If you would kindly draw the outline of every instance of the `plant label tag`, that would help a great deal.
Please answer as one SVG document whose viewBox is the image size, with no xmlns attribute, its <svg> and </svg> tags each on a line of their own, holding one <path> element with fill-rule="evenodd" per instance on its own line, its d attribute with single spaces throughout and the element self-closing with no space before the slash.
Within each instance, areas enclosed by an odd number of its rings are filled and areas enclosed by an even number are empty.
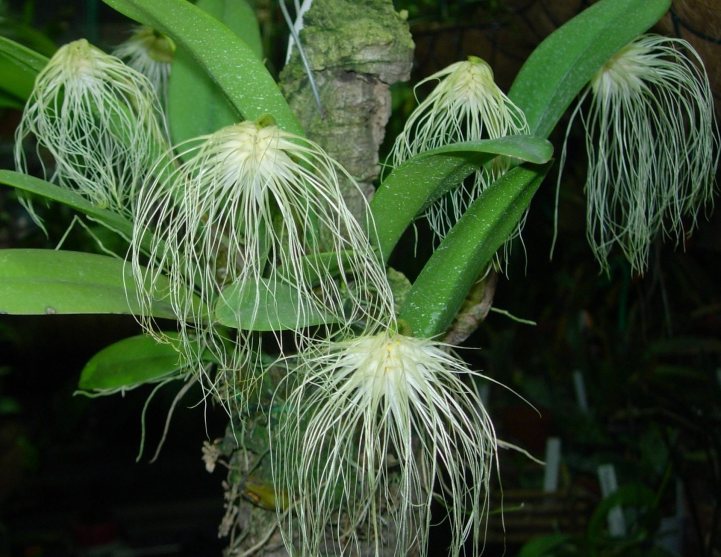
<svg viewBox="0 0 721 557">
<path fill-rule="evenodd" d="M 615 468 L 612 464 L 603 464 L 598 467 L 598 476 L 602 494 L 604 499 L 617 491 L 618 486 Z M 626 524 L 622 509 L 619 505 L 610 509 L 607 517 L 609 533 L 612 537 L 622 537 L 626 535 Z"/>
<path fill-rule="evenodd" d="M 549 437 L 546 442 L 544 479 L 543 490 L 546 494 L 556 492 L 558 488 L 560 464 L 561 444 L 560 438 L 556 437 Z"/>
</svg>

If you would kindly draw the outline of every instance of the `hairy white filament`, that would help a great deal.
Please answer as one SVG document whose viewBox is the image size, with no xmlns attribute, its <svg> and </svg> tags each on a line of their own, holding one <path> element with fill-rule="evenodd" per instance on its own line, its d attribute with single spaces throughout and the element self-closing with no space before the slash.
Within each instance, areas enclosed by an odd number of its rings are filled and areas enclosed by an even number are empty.
<svg viewBox="0 0 721 557">
<path fill-rule="evenodd" d="M 105 53 L 81 39 L 65 45 L 58 50 L 38 76 L 16 132 L 15 162 L 19 171 L 28 172 L 26 151 L 31 135 L 35 140 L 35 149 L 45 177 L 61 186 L 77 192 L 99 207 L 129 215 L 139 186 L 147 178 L 150 167 L 166 147 L 163 118 L 159 103 L 151 84 L 143 75 L 124 64 L 121 60 Z M 44 151 L 52 157 L 52 165 L 45 162 Z"/>
<path fill-rule="evenodd" d="M 485 139 L 495 139 L 510 135 L 529 133 L 524 114 L 495 84 L 492 70 L 486 62 L 476 57 L 470 57 L 465 61 L 457 62 L 421 81 L 415 88 L 421 87 L 432 80 L 439 82 L 426 99 L 422 101 L 409 117 L 402 131 L 396 139 L 389 158 L 392 166 L 396 167 L 412 156 L 427 150 L 458 142 Z M 507 170 L 507 164 L 499 162 L 490 168 L 475 172 L 471 186 L 463 185 L 441 198 L 429 208 L 426 215 L 432 229 L 439 238 L 443 238 L 451 227 L 485 188 Z"/>
<path fill-rule="evenodd" d="M 647 266 L 651 241 L 660 232 L 678 242 L 683 240 L 684 233 L 694 228 L 698 209 L 712 201 L 718 155 L 718 131 L 715 121 L 712 93 L 702 62 L 691 46 L 683 40 L 647 34 L 639 38 L 616 54 L 597 74 L 579 102 L 573 117 L 580 113 L 586 132 L 588 167 L 585 189 L 587 197 L 587 237 L 595 256 L 604 270 L 608 268 L 608 255 L 614 244 L 620 248 L 630 263 L 634 272 L 643 273 Z M 586 113 L 580 107 L 588 96 L 590 100 Z M 681 217 L 689 217 L 686 225 Z"/>
<path fill-rule="evenodd" d="M 138 26 L 134 30 L 132 35 L 113 50 L 113 54 L 124 61 L 128 65 L 147 77 L 154 87 L 158 98 L 162 100 L 163 104 L 167 106 L 168 82 L 175 49 L 175 44 L 169 37 L 147 26 Z"/>
<path fill-rule="evenodd" d="M 474 374 L 441 343 L 384 332 L 339 342 L 326 342 L 299 355 L 299 368 L 288 381 L 297 385 L 282 404 L 283 411 L 271 452 L 276 488 L 286 492 L 295 514 L 282 525 L 287 546 L 296 545 L 298 555 L 314 556 L 323 554 L 406 555 L 414 549 L 426 556 L 431 502 L 437 497 L 446 508 L 452 537 L 448 555 L 461 555 L 465 539 L 471 538 L 476 556 L 481 550 L 488 508 L 489 481 L 496 459 L 497 442 L 492 424 L 476 392 L 460 379 Z"/>
<path fill-rule="evenodd" d="M 221 334 L 214 323 L 214 307 L 224 287 L 234 282 L 256 290 L 254 315 L 237 316 L 247 323 L 256 313 L 277 311 L 261 294 L 261 283 L 290 287 L 297 295 L 298 326 L 293 332 L 297 342 L 306 336 L 300 325 L 308 312 L 321 312 L 336 317 L 340 330 L 358 321 L 374 321 L 376 314 L 388 314 L 393 300 L 382 268 L 366 234 L 345 205 L 339 185 L 339 174 L 345 172 L 317 145 L 273 126 L 244 121 L 190 142 L 149 187 L 141 193 L 136 211 L 132 261 L 136 279 L 143 289 L 141 305 L 148 310 L 161 273 L 170 279 L 169 301 L 177 315 L 190 359 L 199 357 L 203 350 L 210 350 L 222 367 L 237 373 L 247 361 L 250 333 L 241 330 L 233 337 Z M 141 267 L 143 234 L 146 227 L 155 231 L 147 268 Z M 310 255 L 330 251 L 330 262 Z M 193 304 L 190 293 L 198 294 L 201 305 Z"/>
</svg>

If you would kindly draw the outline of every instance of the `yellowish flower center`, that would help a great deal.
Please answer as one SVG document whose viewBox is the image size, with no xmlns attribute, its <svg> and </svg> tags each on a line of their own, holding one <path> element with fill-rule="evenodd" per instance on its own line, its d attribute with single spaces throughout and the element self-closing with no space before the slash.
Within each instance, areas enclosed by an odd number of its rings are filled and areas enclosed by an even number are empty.
<svg viewBox="0 0 721 557">
<path fill-rule="evenodd" d="M 148 27 L 142 27 L 133 38 L 139 42 L 146 51 L 148 56 L 154 61 L 168 64 L 172 62 L 175 49 L 175 45 L 172 39 L 153 29 Z"/>
<path fill-rule="evenodd" d="M 644 78 L 648 71 L 648 64 L 645 60 L 644 50 L 634 43 L 622 49 L 603 65 L 592 81 L 593 94 L 603 97 L 614 95 L 628 95 L 637 93 L 644 88 Z"/>
</svg>

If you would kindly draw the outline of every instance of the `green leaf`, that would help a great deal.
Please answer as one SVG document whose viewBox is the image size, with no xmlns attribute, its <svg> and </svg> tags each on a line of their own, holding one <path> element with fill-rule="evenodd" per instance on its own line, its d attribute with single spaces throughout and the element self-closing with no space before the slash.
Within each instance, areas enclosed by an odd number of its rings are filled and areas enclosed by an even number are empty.
<svg viewBox="0 0 721 557">
<path fill-rule="evenodd" d="M 337 276 L 342 268 L 347 270 L 347 264 L 353 254 L 350 250 L 345 250 L 340 252 L 317 252 L 306 255 L 300 258 L 299 265 L 305 281 L 312 286 L 316 286 L 323 280 L 330 276 Z M 277 270 L 278 274 L 282 280 L 290 277 L 294 275 L 293 271 L 286 273 L 286 269 L 280 265 Z"/>
<path fill-rule="evenodd" d="M 238 113 L 217 85 L 193 59 L 190 53 L 180 46 L 174 56 L 170 75 L 168 95 L 168 115 L 173 141 L 177 144 L 189 139 L 211 133 L 223 127 L 237 122 L 240 118 Z M 244 0 L 200 0 L 196 5 L 223 23 L 239 37 L 247 42 L 259 60 L 262 56 L 260 34 L 253 10 Z"/>
<path fill-rule="evenodd" d="M 80 314 L 138 314 L 136 285 L 129 268 L 124 261 L 108 256 L 79 252 L 33 249 L 0 249 L 0 313 L 19 315 Z M 176 318 L 168 303 L 157 300 L 151 314 L 159 318 Z M 167 284 L 161 284 L 160 290 L 167 289 Z"/>
<path fill-rule="evenodd" d="M 82 370 L 78 385 L 80 389 L 89 391 L 131 389 L 145 383 L 157 382 L 166 378 L 182 368 L 176 347 L 169 343 L 160 343 L 145 334 L 124 339 L 103 349 L 92 357 Z M 163 335 L 172 338 L 177 335 L 173 333 L 167 333 Z"/>
<path fill-rule="evenodd" d="M 531 54 L 519 72 L 508 95 L 525 113 L 531 132 L 537 136 L 548 137 L 572 101 L 600 68 L 618 51 L 651 27 L 664 15 L 671 5 L 671 0 L 600 0 L 563 25 L 545 39 Z"/>
<path fill-rule="evenodd" d="M 48 58 L 28 48 L 5 37 L 0 36 L 0 88 L 7 93 L 24 103 L 30 95 L 37 75 L 48 63 Z"/>
<path fill-rule="evenodd" d="M 488 265 L 496 252 L 514 230 L 548 170 L 548 165 L 540 167 L 517 167 L 507 172 L 482 193 L 451 230 L 426 264 L 414 283 L 398 315 L 414 336 L 429 338 L 440 334 L 449 327 L 473 284 Z"/>
<path fill-rule="evenodd" d="M 330 313 L 307 308 L 300 311 L 301 306 L 297 289 L 284 282 L 289 276 L 283 266 L 277 268 L 277 280 L 264 279 L 259 283 L 234 283 L 224 289 L 216 304 L 215 315 L 219 324 L 240 329 L 260 331 L 270 331 L 291 330 L 335 322 L 339 319 Z M 349 250 L 339 252 L 320 252 L 308 254 L 300 259 L 299 266 L 307 284 L 316 286 L 330 277 L 339 275 L 342 268 L 347 268 L 346 261 L 353 255 Z"/>
<path fill-rule="evenodd" d="M 62 188 L 44 180 L 18 172 L 9 170 L 0 170 L 0 183 L 14 188 L 18 190 L 36 195 L 46 199 L 61 203 L 85 214 L 94 220 L 126 238 L 131 238 L 133 227 L 132 223 L 120 215 L 111 211 L 97 207 L 78 194 L 66 188 Z"/>
<path fill-rule="evenodd" d="M 571 536 L 566 534 L 554 533 L 535 538 L 523 545 L 517 557 L 553 557 L 558 554 L 558 550 L 567 546 L 572 540 Z"/>
<path fill-rule="evenodd" d="M 655 493 L 642 483 L 638 482 L 621 486 L 602 500 L 594 511 L 588 524 L 588 536 L 591 541 L 598 543 L 605 540 L 613 539 L 607 532 L 607 518 L 610 511 L 615 507 L 633 509 L 635 520 L 635 528 L 630 528 L 629 536 L 636 537 L 639 541 L 649 536 L 653 532 L 643 529 L 647 522 L 656 522 L 658 513 L 658 502 Z"/>
<path fill-rule="evenodd" d="M 171 36 L 179 47 L 189 52 L 221 89 L 231 103 L 245 119 L 255 120 L 267 114 L 272 115 L 279 127 L 293 133 L 304 134 L 301 127 L 275 82 L 253 49 L 225 25 L 196 6 L 184 0 L 103 0 L 110 6 L 129 17 Z"/>
<path fill-rule="evenodd" d="M 300 301 L 297 289 L 286 283 L 263 279 L 258 283 L 252 282 L 232 284 L 224 289 L 215 308 L 215 316 L 220 324 L 238 329 L 258 331 L 272 331 L 291 330 L 338 321 L 333 315 L 310 309 L 300 312 Z"/>
<path fill-rule="evenodd" d="M 403 233 L 428 203 L 450 189 L 459 185 L 465 177 L 495 157 L 500 155 L 540 164 L 550 160 L 553 150 L 551 144 L 546 140 L 530 136 L 510 136 L 505 138 L 453 144 L 416 155 L 399 166 L 381 183 L 371 202 L 371 210 L 374 220 L 376 237 L 385 262 Z"/>
<path fill-rule="evenodd" d="M 219 88 L 195 62 L 185 50 L 179 47 L 174 54 L 168 88 L 168 104 L 167 111 L 172 139 L 175 144 L 210 133 L 221 128 L 235 123 L 242 119 Z"/>
<path fill-rule="evenodd" d="M 48 56 L 52 56 L 57 49 L 57 45 L 48 37 L 41 32 L 32 27 L 6 17 L 0 17 L 0 36 L 4 37 L 28 47 L 42 55 Z"/>
<path fill-rule="evenodd" d="M 24 104 L 22 100 L 10 94 L 0 90 L 0 108 L 9 108 L 18 110 L 22 110 Z M 0 76 L 0 79 L 2 79 L 1 74 Z M 0 60 L 0 66 L 2 63 Z M 0 70 L 0 74 L 3 72 Z"/>
<path fill-rule="evenodd" d="M 261 35 L 254 9 L 247 0 L 198 0 L 196 5 L 224 24 L 249 46 L 259 60 L 263 60 L 263 53 Z"/>
</svg>

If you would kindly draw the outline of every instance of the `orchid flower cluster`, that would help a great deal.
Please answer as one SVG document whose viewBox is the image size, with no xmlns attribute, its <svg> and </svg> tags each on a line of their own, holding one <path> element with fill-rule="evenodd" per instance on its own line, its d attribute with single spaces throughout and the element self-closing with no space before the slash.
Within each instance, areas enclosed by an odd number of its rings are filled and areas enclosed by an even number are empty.
<svg viewBox="0 0 721 557">
<path fill-rule="evenodd" d="M 28 170 L 27 148 L 33 141 L 45 177 L 101 208 L 125 215 L 134 223 L 128 258 L 140 321 L 148 335 L 177 347 L 181 363 L 229 413 L 242 414 L 258 406 L 258 386 L 267 370 L 266 351 L 286 370 L 272 400 L 283 408 L 278 418 L 269 421 L 269 454 L 280 529 L 291 555 L 383 553 L 390 546 L 393 555 L 426 554 L 432 502 L 439 499 L 448 511 L 451 536 L 450 555 L 461 555 L 469 538 L 474 556 L 481 551 L 490 504 L 489 493 L 499 445 L 491 420 L 473 385 L 483 379 L 438 338 L 415 337 L 398 317 L 370 210 L 358 220 L 346 206 L 339 183 L 354 179 L 317 144 L 276 124 L 272 116 L 242 121 L 172 147 L 163 113 L 173 41 L 145 27 L 116 52 L 127 64 L 81 40 L 62 46 L 39 75 L 17 131 L 16 167 Z M 647 35 L 622 49 L 597 72 L 576 108 L 587 131 L 588 238 L 602 267 L 612 246 L 619 245 L 635 270 L 645 269 L 649 242 L 656 233 L 681 236 L 681 220 L 712 200 L 717 138 L 708 80 L 691 47 L 682 41 Z M 396 169 L 415 156 L 451 144 L 527 134 L 531 131 L 523 110 L 496 86 L 489 64 L 472 56 L 425 79 L 436 86 L 418 106 L 394 144 L 388 165 Z M 516 165 L 510 157 L 499 157 L 484 165 L 424 210 L 440 242 L 481 195 Z M 177 321 L 177 332 L 165 333 L 153 318 L 153 303 L 165 299 Z M 218 303 L 232 308 L 241 299 L 250 300 L 233 314 L 234 328 L 217 320 Z M 258 321 L 283 322 L 282 326 L 258 329 Z M 280 311 L 282 297 L 292 308 Z"/>
</svg>

